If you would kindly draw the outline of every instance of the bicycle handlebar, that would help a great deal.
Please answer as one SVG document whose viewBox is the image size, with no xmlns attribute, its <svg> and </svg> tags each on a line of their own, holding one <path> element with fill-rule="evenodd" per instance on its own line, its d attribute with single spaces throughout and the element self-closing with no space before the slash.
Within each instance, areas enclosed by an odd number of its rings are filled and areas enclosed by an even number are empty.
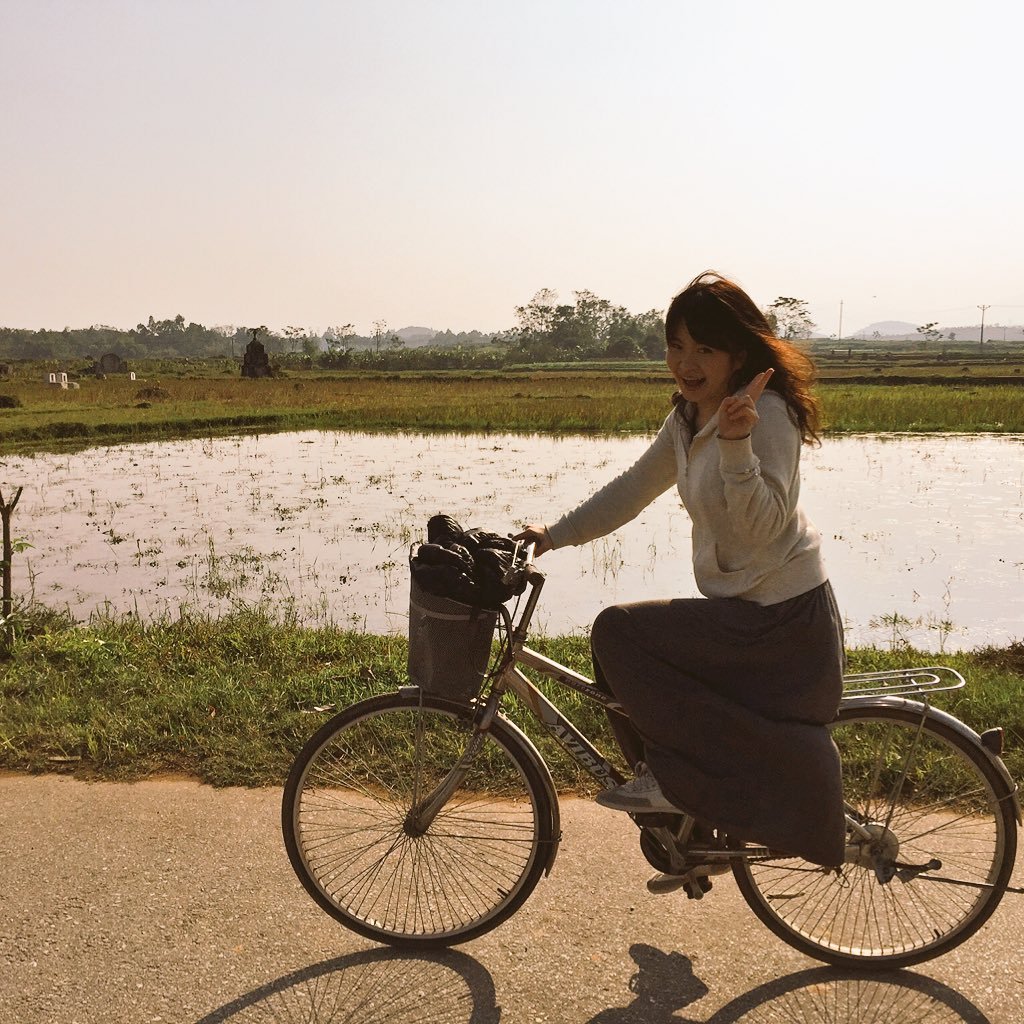
<svg viewBox="0 0 1024 1024">
<path fill-rule="evenodd" d="M 535 543 L 525 543 L 517 540 L 512 559 L 512 565 L 503 577 L 503 582 L 508 585 L 513 585 L 522 578 L 526 583 L 534 585 L 544 579 L 544 575 L 535 565 Z"/>
<path fill-rule="evenodd" d="M 512 564 L 503 576 L 503 583 L 513 585 L 521 574 L 526 573 L 528 577 L 534 566 L 535 554 L 535 543 L 526 544 L 521 541 L 516 541 L 512 557 Z"/>
</svg>

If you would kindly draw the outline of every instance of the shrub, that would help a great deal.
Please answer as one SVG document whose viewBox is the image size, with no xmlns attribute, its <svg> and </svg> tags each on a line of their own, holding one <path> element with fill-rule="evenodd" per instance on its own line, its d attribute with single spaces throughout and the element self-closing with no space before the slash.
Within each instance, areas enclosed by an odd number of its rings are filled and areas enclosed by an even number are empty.
<svg viewBox="0 0 1024 1024">
<path fill-rule="evenodd" d="M 141 400 L 163 400 L 171 398 L 171 394 L 166 389 L 156 386 L 149 386 L 140 389 L 137 393 L 136 397 Z"/>
</svg>

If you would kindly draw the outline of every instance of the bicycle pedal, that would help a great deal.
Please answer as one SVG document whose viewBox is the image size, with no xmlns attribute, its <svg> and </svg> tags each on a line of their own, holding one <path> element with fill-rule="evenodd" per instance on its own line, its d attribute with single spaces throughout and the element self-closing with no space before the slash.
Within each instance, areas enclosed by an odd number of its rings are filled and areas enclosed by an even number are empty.
<svg viewBox="0 0 1024 1024">
<path fill-rule="evenodd" d="M 697 876 L 688 879 L 684 887 L 688 899 L 694 899 L 699 900 L 703 898 L 705 894 L 713 888 L 711 880 L 706 876 Z"/>
<path fill-rule="evenodd" d="M 714 866 L 702 865 L 683 874 L 675 875 L 663 873 L 654 876 L 646 882 L 648 891 L 656 895 L 667 894 L 683 889 L 690 899 L 699 899 L 712 888 L 711 880 L 705 872 L 719 873 Z"/>
</svg>

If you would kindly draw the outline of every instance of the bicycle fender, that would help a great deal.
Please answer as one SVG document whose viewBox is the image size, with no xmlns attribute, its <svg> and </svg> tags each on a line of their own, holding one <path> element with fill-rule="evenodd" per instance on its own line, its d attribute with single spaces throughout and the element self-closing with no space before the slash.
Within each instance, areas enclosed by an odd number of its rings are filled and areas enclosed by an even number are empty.
<svg viewBox="0 0 1024 1024">
<path fill-rule="evenodd" d="M 1013 779 L 1001 758 L 990 750 L 982 743 L 980 735 L 960 720 L 949 713 L 930 705 L 900 697 L 870 697 L 858 698 L 843 699 L 842 709 L 868 710 L 881 707 L 900 708 L 910 710 L 945 726 L 966 740 L 984 754 L 996 773 L 1006 786 L 1018 826 L 1022 824 L 1022 814 L 1017 783 Z"/>
<path fill-rule="evenodd" d="M 521 729 L 501 713 L 495 717 L 516 742 L 522 746 L 529 757 L 535 761 L 547 793 L 551 810 L 551 840 L 544 869 L 545 877 L 549 876 L 557 854 L 561 839 L 560 813 L 558 797 L 548 766 L 536 747 Z"/>
</svg>

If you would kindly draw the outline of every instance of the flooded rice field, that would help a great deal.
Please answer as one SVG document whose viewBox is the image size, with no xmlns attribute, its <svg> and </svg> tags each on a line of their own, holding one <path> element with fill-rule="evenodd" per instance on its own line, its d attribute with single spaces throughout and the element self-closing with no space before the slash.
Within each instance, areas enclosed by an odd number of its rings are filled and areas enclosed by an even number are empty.
<svg viewBox="0 0 1024 1024">
<path fill-rule="evenodd" d="M 24 484 L 13 533 L 33 546 L 15 557 L 15 591 L 86 619 L 93 611 L 130 612 L 145 618 L 178 614 L 183 606 L 218 615 L 239 604 L 267 603 L 310 624 L 329 623 L 377 632 L 405 632 L 407 615 L 407 555 L 432 513 L 446 512 L 463 524 L 505 533 L 526 522 L 552 520 L 630 464 L 645 447 L 647 439 L 505 435 L 432 435 L 307 432 L 184 442 L 163 442 L 0 459 L 0 485 L 5 493 Z M 1001 436 L 894 436 L 827 439 L 822 448 L 803 450 L 803 500 L 823 535 L 828 566 L 847 625 L 849 644 L 914 645 L 937 651 L 1007 643 L 1024 635 L 1024 438 Z M 651 597 L 696 595 L 689 564 L 689 522 L 672 490 L 614 535 L 584 547 L 553 552 L 541 560 L 549 576 L 537 621 L 548 634 L 585 630 L 604 604 Z"/>
</svg>

